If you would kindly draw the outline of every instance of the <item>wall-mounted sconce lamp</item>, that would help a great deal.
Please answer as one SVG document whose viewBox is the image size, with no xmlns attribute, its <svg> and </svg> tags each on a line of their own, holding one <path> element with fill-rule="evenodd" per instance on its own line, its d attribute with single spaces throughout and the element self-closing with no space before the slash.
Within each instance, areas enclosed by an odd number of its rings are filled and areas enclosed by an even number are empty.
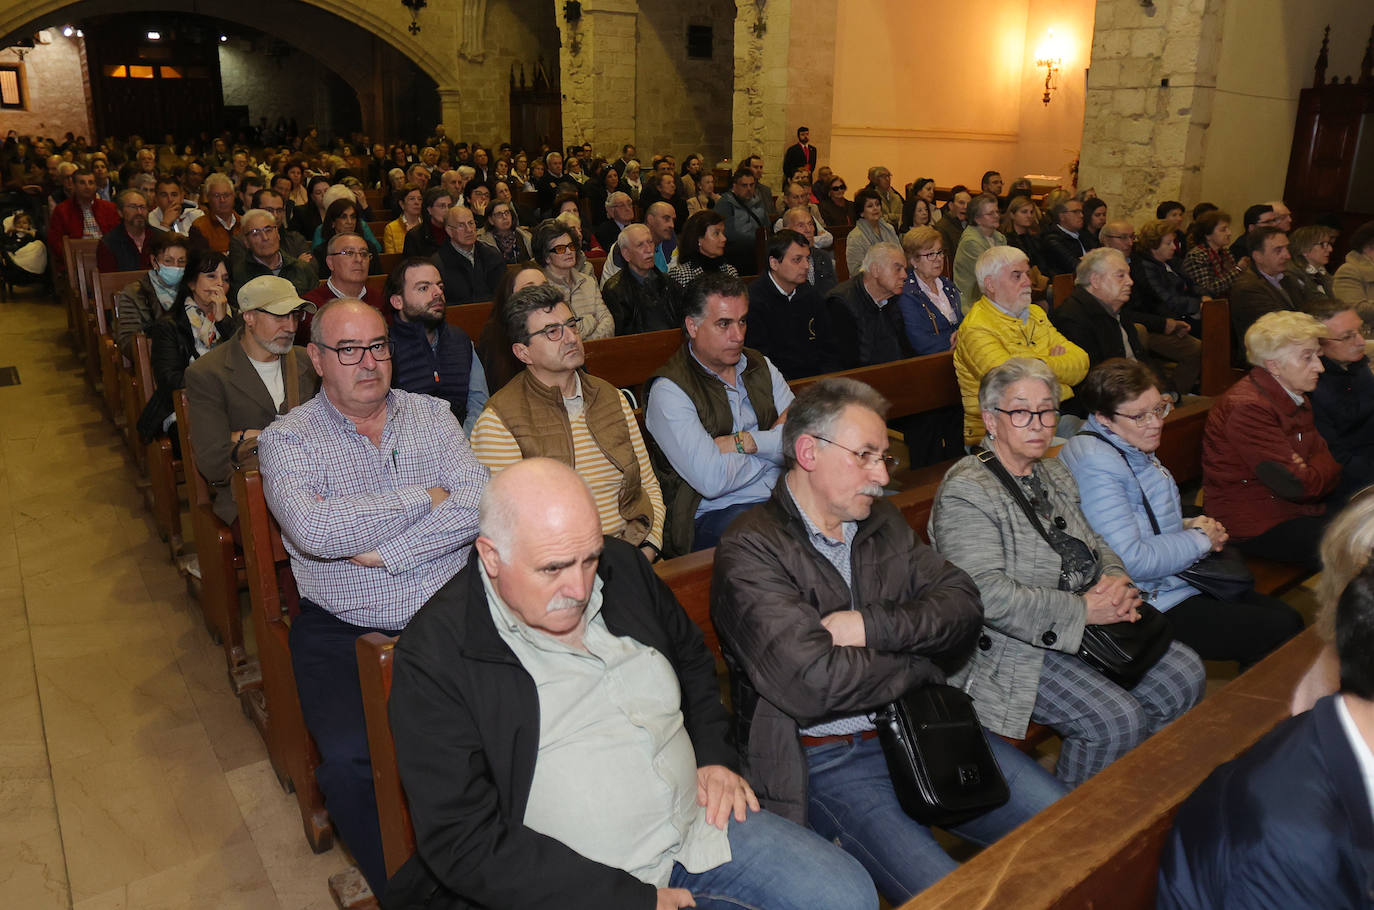
<svg viewBox="0 0 1374 910">
<path fill-rule="evenodd" d="M 1050 102 L 1052 93 L 1058 86 L 1058 79 L 1063 57 L 1061 44 L 1055 36 L 1053 29 L 1049 29 L 1045 38 L 1037 49 L 1035 63 L 1036 67 L 1045 67 L 1045 77 L 1044 92 L 1042 100 L 1047 107 Z"/>
</svg>

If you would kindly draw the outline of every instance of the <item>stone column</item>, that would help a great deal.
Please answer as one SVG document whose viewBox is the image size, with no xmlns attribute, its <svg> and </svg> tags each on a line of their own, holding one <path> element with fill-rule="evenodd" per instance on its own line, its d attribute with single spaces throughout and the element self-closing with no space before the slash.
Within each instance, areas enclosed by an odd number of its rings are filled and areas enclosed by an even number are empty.
<svg viewBox="0 0 1374 910">
<path fill-rule="evenodd" d="M 441 122 L 445 124 L 447 136 L 463 137 L 461 106 L 461 90 L 454 86 L 446 86 L 441 84 L 437 88 L 437 93 L 439 97 Z"/>
<path fill-rule="evenodd" d="M 765 182 L 780 192 L 783 178 L 782 159 L 785 149 L 795 143 L 795 132 L 798 126 L 809 126 L 812 143 L 820 149 L 823 162 L 829 147 L 833 115 L 835 38 L 838 0 L 738 0 L 735 28 L 734 118 L 732 166 L 754 153 L 764 156 Z"/>
<path fill-rule="evenodd" d="M 1222 16 L 1226 0 L 1169 0 L 1147 10 L 1136 0 L 1098 0 L 1087 92 L 1078 185 L 1095 187 L 1099 195 L 1114 201 L 1120 214 L 1137 221 L 1152 216 L 1161 199 L 1199 199 L 1207 130 L 1211 122 L 1220 53 Z"/>
<path fill-rule="evenodd" d="M 554 0 L 561 37 L 560 59 L 564 145 L 586 141 L 609 159 L 617 158 L 622 144 L 635 142 L 636 114 L 636 28 L 637 6 L 633 0 L 582 0 L 581 19 L 571 24 L 564 19 L 562 0 Z"/>
</svg>

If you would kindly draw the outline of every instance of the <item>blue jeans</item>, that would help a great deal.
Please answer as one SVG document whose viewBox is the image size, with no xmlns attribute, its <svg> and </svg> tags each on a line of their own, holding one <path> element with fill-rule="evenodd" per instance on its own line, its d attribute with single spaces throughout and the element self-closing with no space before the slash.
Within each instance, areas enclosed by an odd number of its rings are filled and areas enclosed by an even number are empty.
<svg viewBox="0 0 1374 910">
<path fill-rule="evenodd" d="M 878 903 L 872 882 L 860 863 L 810 830 L 767 811 L 749 812 L 743 824 L 730 817 L 728 835 L 732 860 L 702 873 L 689 873 L 678 863 L 673 868 L 668 887 L 689 889 L 698 908 L 766 908 L 773 910 L 877 910 Z"/>
<path fill-rule="evenodd" d="M 898 803 L 880 741 L 876 738 L 853 743 L 836 743 L 805 748 L 809 771 L 808 796 L 810 826 L 822 836 L 837 843 L 864 865 L 885 898 L 895 907 L 930 886 L 958 866 L 933 837 L 930 829 L 908 816 Z M 1010 798 L 1006 804 L 949 830 L 953 833 L 980 846 L 990 844 L 1064 795 L 1068 790 L 1028 756 L 998 737 L 985 733 L 993 754 L 1009 786 Z"/>
</svg>

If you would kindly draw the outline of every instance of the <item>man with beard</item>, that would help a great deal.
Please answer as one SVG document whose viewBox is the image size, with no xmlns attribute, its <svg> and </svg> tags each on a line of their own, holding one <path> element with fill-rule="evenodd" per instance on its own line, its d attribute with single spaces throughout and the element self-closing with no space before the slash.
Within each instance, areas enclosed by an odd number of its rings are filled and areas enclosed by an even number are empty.
<svg viewBox="0 0 1374 910">
<path fill-rule="evenodd" d="M 428 259 L 412 258 L 404 261 L 390 273 L 384 292 L 385 303 L 395 310 L 391 333 L 394 352 L 393 387 L 444 399 L 467 434 L 472 435 L 473 426 L 487 401 L 489 393 L 484 371 L 471 340 L 462 328 L 445 321 L 445 287 L 437 267 Z"/>
<path fill-rule="evenodd" d="M 131 271 L 149 268 L 153 246 L 150 242 L 151 236 L 147 223 L 148 204 L 144 194 L 136 190 L 126 189 L 116 196 L 121 224 L 103 236 L 97 250 L 98 269 L 102 272 Z"/>
<path fill-rule="evenodd" d="M 256 452 L 258 435 L 273 419 L 314 396 L 320 382 L 305 351 L 292 343 L 302 315 L 315 312 L 316 306 L 300 298 L 294 286 L 285 278 L 267 275 L 251 280 L 240 289 L 238 301 L 243 323 L 235 335 L 192 363 L 184 377 L 196 464 L 214 494 L 213 510 L 220 519 L 232 526 L 238 515 L 231 484 L 233 473 L 241 464 L 250 463 Z"/>
<path fill-rule="evenodd" d="M 661 494 L 638 424 L 627 400 L 612 384 L 583 372 L 585 354 L 577 323 L 558 285 L 546 284 L 521 289 L 506 303 L 505 320 L 514 355 L 527 366 L 491 398 L 471 434 L 471 444 L 477 458 L 495 475 L 525 458 L 541 456 L 557 459 L 577 471 L 594 493 L 603 534 L 637 545 L 651 562 L 661 550 L 665 511 Z"/>
</svg>

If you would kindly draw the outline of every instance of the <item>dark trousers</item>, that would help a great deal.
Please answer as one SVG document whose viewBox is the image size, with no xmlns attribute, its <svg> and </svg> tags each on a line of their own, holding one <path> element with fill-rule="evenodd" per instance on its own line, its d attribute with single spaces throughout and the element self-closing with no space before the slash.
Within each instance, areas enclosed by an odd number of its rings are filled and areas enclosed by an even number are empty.
<svg viewBox="0 0 1374 910">
<path fill-rule="evenodd" d="M 963 457 L 965 453 L 962 442 L 963 414 L 962 406 L 954 406 L 895 419 L 889 422 L 890 428 L 901 433 L 909 452 L 910 465 L 913 469 Z"/>
<path fill-rule="evenodd" d="M 1191 648 L 1206 660 L 1237 661 L 1243 671 L 1304 629 L 1303 619 L 1295 609 L 1278 599 L 1253 591 L 1234 601 L 1220 601 L 1203 594 L 1194 595 L 1165 612 L 1177 639 Z"/>
<path fill-rule="evenodd" d="M 300 599 L 300 613 L 292 622 L 290 632 L 292 663 L 305 722 L 321 753 L 322 763 L 314 772 L 333 823 L 376 895 L 384 893 L 386 876 L 355 649 L 356 639 L 372 630 L 395 634 L 392 630 L 362 628 L 344 622 L 305 598 Z"/>
<path fill-rule="evenodd" d="M 715 511 L 702 513 L 694 519 L 694 536 L 692 550 L 694 552 L 716 546 L 722 536 L 734 519 L 758 503 L 738 503 Z"/>
<path fill-rule="evenodd" d="M 1323 515 L 1302 516 L 1284 521 L 1255 537 L 1235 542 L 1238 548 L 1247 556 L 1305 566 L 1314 574 L 1321 571 L 1319 548 L 1326 524 L 1340 507 L 1329 503 L 1327 510 Z"/>
</svg>

